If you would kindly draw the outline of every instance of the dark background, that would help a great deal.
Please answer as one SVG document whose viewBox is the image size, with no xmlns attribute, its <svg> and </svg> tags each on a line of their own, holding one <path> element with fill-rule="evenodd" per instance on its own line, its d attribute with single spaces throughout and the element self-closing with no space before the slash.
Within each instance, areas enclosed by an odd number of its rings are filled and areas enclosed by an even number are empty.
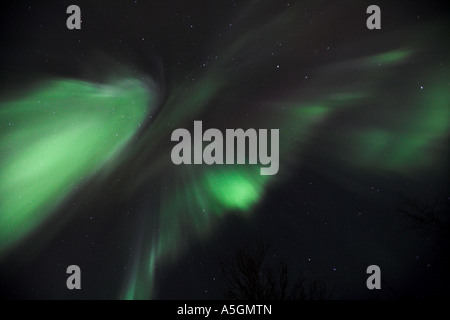
<svg viewBox="0 0 450 320">
<path fill-rule="evenodd" d="M 418 1 L 376 1 L 382 10 L 382 31 L 369 31 L 365 26 L 367 1 L 76 1 L 82 12 L 82 30 L 69 31 L 65 26 L 67 6 L 75 3 L 64 1 L 2 1 L 0 70 L 1 92 L 6 96 L 13 88 L 30 86 L 42 76 L 55 76 L 100 81 L 115 67 L 125 65 L 133 72 L 153 76 L 160 89 L 160 111 L 171 93 L 188 87 L 203 75 L 216 56 L 221 56 L 230 43 L 249 28 L 260 25 L 289 6 L 300 8 L 297 22 L 286 27 L 281 20 L 269 34 L 264 28 L 258 31 L 261 37 L 235 61 L 226 62 L 223 70 L 235 79 L 208 109 L 201 120 L 209 122 L 209 127 L 238 128 L 233 119 L 241 118 L 239 124 L 253 124 L 268 114 L 256 115 L 259 102 L 284 96 L 289 89 L 302 83 L 305 73 L 314 76 L 314 71 L 329 64 L 387 51 L 403 40 L 394 32 L 403 29 L 411 44 L 415 41 L 428 48 L 416 61 L 391 74 L 381 91 L 386 93 L 376 103 L 390 99 L 390 92 L 396 94 L 404 111 L 415 96 L 407 84 L 416 82 L 414 75 L 438 67 L 448 80 L 448 31 L 448 12 L 442 2 Z M 402 204 L 401 194 L 418 199 L 418 204 L 437 199 L 448 201 L 448 156 L 444 152 L 439 163 L 405 173 L 354 165 L 340 151 L 339 131 L 359 119 L 350 112 L 330 118 L 302 147 L 302 158 L 288 167 L 281 158 L 280 171 L 286 168 L 284 178 L 271 185 L 248 219 L 242 219 L 239 214 L 230 212 L 204 237 L 183 237 L 185 249 L 177 252 L 172 261 L 157 266 L 153 299 L 222 299 L 227 285 L 220 271 L 220 258 L 232 256 L 239 246 L 255 247 L 260 240 L 270 244 L 268 263 L 286 260 L 293 278 L 300 273 L 324 282 L 331 299 L 361 299 L 432 298 L 445 296 L 448 284 L 446 248 L 435 234 L 430 235 L 420 228 L 411 230 L 407 216 L 396 211 Z M 142 159 L 135 167 L 133 160 L 120 165 L 108 179 L 96 181 L 95 176 L 79 191 L 71 195 L 48 222 L 0 260 L 0 293 L 3 298 L 40 299 L 119 299 L 134 259 L 137 234 L 142 233 L 145 240 L 154 230 L 145 216 L 158 214 L 154 209 L 165 205 L 158 200 L 166 185 L 177 174 L 169 167 L 147 176 L 144 170 L 155 161 L 156 156 L 141 146 L 130 146 L 130 159 Z M 372 264 L 381 266 L 383 283 L 381 292 L 370 292 L 366 287 L 366 267 Z M 74 292 L 67 290 L 65 268 L 73 263 L 82 268 L 82 290 Z M 141 138 L 170 147 L 170 130 L 158 136 L 148 134 L 153 122 L 149 119 L 140 133 Z M 417 34 L 421 26 L 440 25 L 440 33 L 427 43 L 427 33 Z M 262 60 L 259 54 L 266 46 L 273 46 L 278 58 Z M 131 184 L 139 179 L 141 171 L 145 179 L 132 190 L 125 184 L 114 183 L 119 176 Z M 243 101 L 244 108 L 253 108 L 245 118 L 246 109 L 228 110 L 227 105 L 235 105 L 236 101 Z M 334 82 L 347 82 L 345 71 Z M 185 118 L 185 128 L 197 120 Z M 283 39 L 281 48 L 277 48 L 278 36 Z M 189 182 L 184 181 L 180 188 L 190 188 Z M 322 86 L 313 87 L 320 97 Z M 97 219 L 94 225 L 89 219 L 92 215 Z"/>
</svg>

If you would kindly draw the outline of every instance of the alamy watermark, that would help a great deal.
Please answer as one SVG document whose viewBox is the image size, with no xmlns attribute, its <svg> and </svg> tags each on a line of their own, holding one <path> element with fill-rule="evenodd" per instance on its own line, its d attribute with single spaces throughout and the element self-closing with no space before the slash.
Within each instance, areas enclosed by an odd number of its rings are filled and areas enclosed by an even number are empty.
<svg viewBox="0 0 450 320">
<path fill-rule="evenodd" d="M 205 164 L 209 165 L 218 164 L 258 164 L 258 160 L 261 165 L 266 166 L 260 168 L 260 175 L 275 175 L 279 169 L 279 129 L 270 129 L 270 141 L 268 141 L 268 129 L 262 129 L 257 130 L 249 128 L 245 131 L 242 129 L 226 129 L 225 138 L 220 130 L 212 128 L 207 130 L 203 133 L 203 126 L 202 121 L 194 121 L 194 135 L 192 140 L 191 134 L 188 130 L 182 128 L 174 130 L 170 140 L 180 142 L 173 147 L 171 154 L 172 162 L 177 165 L 186 164 Z M 209 142 L 204 149 L 203 142 Z M 267 151 L 270 143 L 270 153 Z"/>
</svg>

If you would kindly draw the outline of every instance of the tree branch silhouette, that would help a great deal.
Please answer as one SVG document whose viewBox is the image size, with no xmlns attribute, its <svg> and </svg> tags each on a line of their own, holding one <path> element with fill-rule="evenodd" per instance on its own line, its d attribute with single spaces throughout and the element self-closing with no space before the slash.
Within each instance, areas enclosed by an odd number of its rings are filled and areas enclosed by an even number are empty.
<svg viewBox="0 0 450 320">
<path fill-rule="evenodd" d="M 239 248 L 230 261 L 221 260 L 221 271 L 226 280 L 228 287 L 225 294 L 227 298 L 235 300 L 316 300 L 325 298 L 325 288 L 323 284 L 312 279 L 309 281 L 304 277 L 300 275 L 292 283 L 289 274 L 288 264 L 284 261 L 272 263 L 268 263 L 266 257 L 270 247 L 266 244 L 260 244 L 255 250 L 245 247 Z"/>
</svg>

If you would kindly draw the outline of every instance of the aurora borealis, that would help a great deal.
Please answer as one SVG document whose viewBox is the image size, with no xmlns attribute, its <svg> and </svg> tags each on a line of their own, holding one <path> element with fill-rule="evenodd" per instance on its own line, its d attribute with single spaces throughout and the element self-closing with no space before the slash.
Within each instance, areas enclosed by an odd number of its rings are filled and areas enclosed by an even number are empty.
<svg viewBox="0 0 450 320">
<path fill-rule="evenodd" d="M 51 213 L 53 208 L 69 192 L 95 171 L 106 165 L 106 161 L 117 156 L 118 151 L 130 138 L 135 133 L 148 112 L 151 101 L 142 83 L 128 79 L 112 85 L 95 85 L 78 81 L 54 80 L 39 85 L 35 92 L 25 93 L 23 99 L 4 102 L 0 108 L 2 122 L 2 138 L 0 143 L 3 155 L 1 169 L 1 211 L 0 251 L 4 250 L 46 219 L 46 215 Z"/>
<path fill-rule="evenodd" d="M 364 287 L 366 266 L 379 264 L 392 291 L 384 290 L 379 298 L 422 298 L 438 296 L 445 286 L 442 275 L 446 267 L 433 237 L 422 237 L 419 231 L 404 230 L 408 220 L 397 213 L 401 193 L 424 202 L 438 198 L 448 199 L 449 75 L 448 18 L 438 4 L 381 1 L 382 30 L 368 31 L 365 25 L 367 1 L 198 1 L 195 5 L 182 1 L 119 1 L 114 4 L 78 2 L 83 18 L 82 30 L 65 29 L 65 8 L 71 3 L 45 4 L 34 2 L 5 4 L 6 17 L 2 22 L 0 113 L 0 291 L 6 298 L 145 299 L 223 299 L 219 260 L 236 248 L 263 239 L 270 241 L 273 262 L 284 257 L 293 270 L 307 270 L 325 279 L 337 299 L 371 299 L 371 293 Z M 200 119 L 204 129 L 280 129 L 279 172 L 274 176 L 260 176 L 260 165 L 174 165 L 169 157 L 175 144 L 170 138 L 174 129 L 187 128 Z M 73 263 L 81 266 L 84 289 L 70 293 L 65 286 L 65 268 Z"/>
</svg>

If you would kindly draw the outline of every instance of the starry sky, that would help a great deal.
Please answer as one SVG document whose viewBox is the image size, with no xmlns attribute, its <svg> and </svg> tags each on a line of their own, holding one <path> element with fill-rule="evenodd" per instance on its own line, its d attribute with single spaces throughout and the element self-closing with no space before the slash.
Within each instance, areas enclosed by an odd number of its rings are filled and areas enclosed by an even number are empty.
<svg viewBox="0 0 450 320">
<path fill-rule="evenodd" d="M 368 299 L 435 298 L 443 295 L 448 284 L 448 224 L 449 180 L 448 165 L 450 85 L 449 78 L 448 10 L 438 1 L 215 1 L 124 1 L 5 1 L 1 3 L 0 39 L 0 296 L 4 298 L 37 299 L 223 299 L 227 284 L 220 270 L 220 261 L 243 247 L 253 247 L 262 241 L 269 244 L 268 265 L 285 260 L 293 277 L 300 273 L 324 283 L 329 299 Z M 280 129 L 280 169 L 275 176 L 260 176 L 259 165 L 174 165 L 171 160 L 171 133 L 178 128 L 192 129 L 194 121 L 201 120 L 204 128 L 233 129 Z M 82 290 L 71 291 L 66 288 L 66 267 L 75 264 L 82 270 Z M 375 292 L 366 289 L 367 266 L 381 266 L 383 289 Z M 73 3 L 81 8 L 82 30 L 66 29 L 66 8 Z M 381 6 L 382 30 L 368 30 L 366 8 L 373 3 Z M 412 219 L 407 213 L 426 212 L 434 202 L 432 221 Z"/>
</svg>

